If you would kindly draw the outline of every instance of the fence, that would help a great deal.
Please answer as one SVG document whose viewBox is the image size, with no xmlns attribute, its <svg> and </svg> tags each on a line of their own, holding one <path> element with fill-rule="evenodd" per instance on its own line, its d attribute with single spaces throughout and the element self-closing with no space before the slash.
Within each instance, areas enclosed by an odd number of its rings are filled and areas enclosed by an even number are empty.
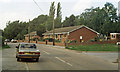
<svg viewBox="0 0 120 72">
<path fill-rule="evenodd" d="M 117 40 L 109 40 L 111 41 L 106 41 L 94 42 L 89 42 L 77 43 L 68 43 L 68 45 L 87 45 L 100 44 L 116 44 L 117 42 Z M 30 41 L 30 43 L 45 44 L 47 43 L 45 42 L 39 41 L 35 42 L 37 41 Z M 59 43 L 55 42 L 55 45 L 58 46 L 65 46 L 65 44 L 63 43 Z M 53 45 L 53 42 L 47 42 L 48 45 Z M 27 42 L 29 41 L 19 40 L 17 41 L 20 42 Z"/>
<path fill-rule="evenodd" d="M 46 44 L 46 42 L 39 41 L 35 42 L 37 41 L 30 41 L 30 43 L 34 43 L 41 44 Z M 55 42 L 55 45 L 58 46 L 66 46 L 64 45 L 66 44 L 62 43 Z M 18 40 L 18 42 L 27 42 L 29 41 L 22 40 Z M 53 42 L 47 42 L 48 45 L 53 45 Z"/>
</svg>

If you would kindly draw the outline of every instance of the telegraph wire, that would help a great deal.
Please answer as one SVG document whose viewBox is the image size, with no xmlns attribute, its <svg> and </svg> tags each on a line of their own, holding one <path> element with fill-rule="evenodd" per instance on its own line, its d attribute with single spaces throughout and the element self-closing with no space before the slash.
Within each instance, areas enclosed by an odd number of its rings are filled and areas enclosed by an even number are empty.
<svg viewBox="0 0 120 72">
<path fill-rule="evenodd" d="M 44 11 L 40 8 L 40 7 L 35 0 L 33 0 L 34 2 L 42 12 Z"/>
</svg>

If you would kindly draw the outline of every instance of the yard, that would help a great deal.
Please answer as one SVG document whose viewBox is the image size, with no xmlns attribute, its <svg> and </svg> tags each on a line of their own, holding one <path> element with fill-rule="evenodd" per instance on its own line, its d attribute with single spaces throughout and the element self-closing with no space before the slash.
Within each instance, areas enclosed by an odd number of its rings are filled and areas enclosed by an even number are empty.
<svg viewBox="0 0 120 72">
<path fill-rule="evenodd" d="M 80 51 L 118 51 L 118 46 L 114 44 L 97 44 L 93 45 L 80 45 L 72 46 L 68 46 L 67 49 L 75 50 Z"/>
</svg>

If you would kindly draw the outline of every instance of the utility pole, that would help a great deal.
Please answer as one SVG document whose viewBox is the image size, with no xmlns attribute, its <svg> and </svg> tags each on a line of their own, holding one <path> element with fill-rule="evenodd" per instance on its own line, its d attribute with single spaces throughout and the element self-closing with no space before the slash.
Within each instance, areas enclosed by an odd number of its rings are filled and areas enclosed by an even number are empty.
<svg viewBox="0 0 120 72">
<path fill-rule="evenodd" d="M 65 44 L 65 48 L 69 47 L 68 46 L 68 40 L 69 32 L 65 33 L 67 34 L 66 43 Z"/>
<path fill-rule="evenodd" d="M 55 44 L 55 35 L 54 24 L 54 12 L 53 14 L 53 47 Z"/>
<path fill-rule="evenodd" d="M 29 20 L 28 31 L 28 43 L 30 43 L 30 18 Z"/>
</svg>

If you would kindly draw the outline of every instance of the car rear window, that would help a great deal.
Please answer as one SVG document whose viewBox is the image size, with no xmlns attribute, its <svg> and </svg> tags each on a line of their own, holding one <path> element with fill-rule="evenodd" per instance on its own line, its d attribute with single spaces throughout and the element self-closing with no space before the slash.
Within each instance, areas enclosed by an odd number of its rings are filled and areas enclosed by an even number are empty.
<svg viewBox="0 0 120 72">
<path fill-rule="evenodd" d="M 34 44 L 22 44 L 21 43 L 20 48 L 36 48 L 36 45 Z"/>
</svg>

